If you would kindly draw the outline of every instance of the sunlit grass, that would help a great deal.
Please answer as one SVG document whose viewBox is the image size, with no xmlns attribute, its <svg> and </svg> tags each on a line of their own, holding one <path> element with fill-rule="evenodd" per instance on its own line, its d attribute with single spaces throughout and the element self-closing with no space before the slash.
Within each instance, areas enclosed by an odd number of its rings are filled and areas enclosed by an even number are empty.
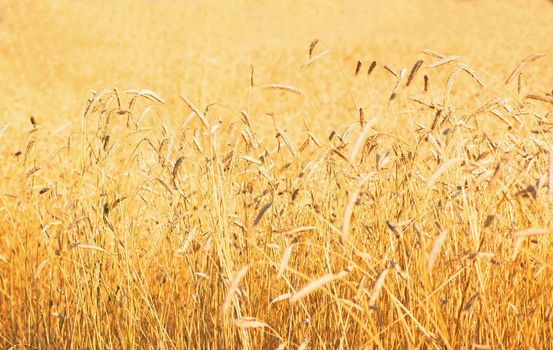
<svg viewBox="0 0 553 350">
<path fill-rule="evenodd" d="M 238 348 L 354 348 L 550 348 L 552 304 L 553 116 L 550 3 L 543 1 L 510 1 L 502 7 L 487 2 L 429 1 L 335 4 L 271 4 L 145 1 L 84 3 L 63 1 L 2 4 L 0 68 L 2 107 L 0 129 L 0 348 Z"/>
</svg>

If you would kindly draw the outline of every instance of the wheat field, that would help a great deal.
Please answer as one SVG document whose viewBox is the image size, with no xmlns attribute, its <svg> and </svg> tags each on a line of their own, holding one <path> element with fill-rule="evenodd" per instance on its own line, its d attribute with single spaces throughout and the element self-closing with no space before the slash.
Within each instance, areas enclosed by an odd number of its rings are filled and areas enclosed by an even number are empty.
<svg viewBox="0 0 553 350">
<path fill-rule="evenodd" d="M 547 349 L 553 347 L 553 2 L 545 0 L 283 1 L 55 0 L 0 1 L 0 349 Z"/>
</svg>

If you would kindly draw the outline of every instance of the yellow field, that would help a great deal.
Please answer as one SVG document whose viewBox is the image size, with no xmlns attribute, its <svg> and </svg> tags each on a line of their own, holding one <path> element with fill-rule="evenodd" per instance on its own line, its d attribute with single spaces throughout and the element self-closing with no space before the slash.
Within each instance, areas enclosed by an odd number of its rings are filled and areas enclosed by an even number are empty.
<svg viewBox="0 0 553 350">
<path fill-rule="evenodd" d="M 116 1 L 0 1 L 0 349 L 408 349 L 545 349 L 553 346 L 553 2 L 545 0 L 338 1 Z"/>
</svg>

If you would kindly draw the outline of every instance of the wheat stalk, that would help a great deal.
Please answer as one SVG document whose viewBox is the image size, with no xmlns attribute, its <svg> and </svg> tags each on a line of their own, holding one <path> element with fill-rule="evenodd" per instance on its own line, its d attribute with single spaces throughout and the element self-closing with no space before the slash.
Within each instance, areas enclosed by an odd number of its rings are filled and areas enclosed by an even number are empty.
<svg viewBox="0 0 553 350">
<path fill-rule="evenodd" d="M 259 328 L 268 327 L 268 325 L 264 322 L 258 320 L 252 317 L 243 317 L 238 319 L 234 319 L 233 322 L 236 327 L 243 328 Z"/>
<path fill-rule="evenodd" d="M 292 244 L 286 248 L 282 256 L 281 260 L 277 274 L 276 278 L 280 278 L 282 277 L 285 270 L 286 269 L 291 256 L 292 251 L 294 244 Z"/>
<path fill-rule="evenodd" d="M 462 63 L 461 63 L 457 66 L 467 73 L 477 82 L 480 87 L 485 87 L 485 84 L 476 71 L 474 70 L 466 64 Z"/>
<path fill-rule="evenodd" d="M 355 71 L 354 75 L 356 76 L 358 75 L 362 65 L 362 62 L 359 60 L 356 65 Z"/>
<path fill-rule="evenodd" d="M 342 222 L 342 227 L 341 234 L 342 232 L 341 241 L 344 242 L 349 234 L 349 229 L 351 222 L 351 218 L 353 211 L 354 206 L 357 199 L 358 194 L 362 187 L 375 173 L 368 173 L 359 180 L 354 188 L 351 192 L 349 196 L 348 201 L 344 210 Z"/>
<path fill-rule="evenodd" d="M 425 49 L 421 52 L 432 57 L 438 58 L 442 59 L 446 57 L 446 56 L 442 54 L 429 49 Z"/>
<path fill-rule="evenodd" d="M 313 52 L 315 47 L 319 41 L 319 39 L 315 39 L 310 43 L 309 50 L 309 57 L 312 57 Z"/>
<path fill-rule="evenodd" d="M 371 76 L 370 75 L 376 67 L 377 66 L 377 62 L 376 61 L 372 61 L 372 62 L 369 68 L 368 67 L 367 76 Z"/>
<path fill-rule="evenodd" d="M 409 86 L 413 80 L 416 74 L 424 62 L 423 60 L 418 60 L 414 65 L 411 70 L 407 81 L 406 86 Z"/>
<path fill-rule="evenodd" d="M 509 83 L 524 67 L 540 58 L 547 56 L 544 54 L 532 54 L 528 56 L 518 64 L 508 77 L 507 78 L 506 77 L 505 84 L 509 84 Z"/>
<path fill-rule="evenodd" d="M 302 299 L 311 293 L 321 288 L 325 285 L 333 281 L 340 279 L 344 277 L 351 272 L 351 268 L 346 268 L 346 269 L 336 274 L 332 274 L 334 273 L 324 275 L 312 281 L 299 290 L 290 297 L 290 302 L 295 302 Z"/>
<path fill-rule="evenodd" d="M 453 158 L 441 164 L 439 168 L 434 172 L 428 180 L 426 184 L 425 191 L 429 191 L 433 186 L 439 177 L 448 169 L 460 161 L 462 161 L 462 158 Z"/>
<path fill-rule="evenodd" d="M 433 269 L 433 267 L 444 243 L 447 236 L 447 231 L 443 230 L 441 232 L 435 240 L 432 247 L 431 251 L 428 257 L 427 264 L 427 269 L 430 273 Z"/>
<path fill-rule="evenodd" d="M 553 97 L 546 96 L 534 95 L 530 94 L 525 97 L 527 99 L 531 99 L 544 102 L 549 103 L 553 105 Z"/>
<path fill-rule="evenodd" d="M 385 281 L 387 275 L 389 270 L 387 268 L 381 272 L 378 277 L 374 285 L 369 298 L 368 304 L 371 308 L 375 308 L 376 302 L 384 285 Z"/>
<path fill-rule="evenodd" d="M 227 312 L 230 306 L 232 299 L 238 288 L 241 280 L 245 277 L 249 268 L 249 265 L 245 265 L 247 266 L 242 267 L 239 271 L 235 273 L 231 281 L 231 283 L 226 293 L 222 307 L 222 312 L 225 313 Z"/>
<path fill-rule="evenodd" d="M 303 92 L 298 88 L 292 85 L 276 84 L 266 84 L 266 85 L 259 86 L 264 89 L 273 90 L 285 91 L 300 95 L 303 95 Z"/>
<path fill-rule="evenodd" d="M 449 100 L 454 80 L 461 70 L 458 66 L 452 72 L 449 77 L 447 81 L 446 88 L 444 92 L 444 96 L 443 105 L 444 110 L 447 111 L 449 106 Z"/>
<path fill-rule="evenodd" d="M 460 56 L 447 56 L 431 64 L 427 65 L 427 68 L 433 68 L 441 66 L 446 64 L 460 59 L 462 57 Z"/>
<path fill-rule="evenodd" d="M 327 55 L 330 51 L 330 49 L 328 49 L 312 57 L 310 55 L 310 58 L 306 61 L 305 61 L 301 67 L 302 69 L 307 67 L 319 60 L 323 57 Z"/>
<path fill-rule="evenodd" d="M 550 149 L 547 153 L 547 199 L 549 202 L 553 202 L 553 149 Z"/>
<path fill-rule="evenodd" d="M 209 131 L 210 127 L 206 117 L 205 114 L 190 101 L 185 97 L 181 95 L 180 97 L 201 121 L 204 127 Z"/>
</svg>

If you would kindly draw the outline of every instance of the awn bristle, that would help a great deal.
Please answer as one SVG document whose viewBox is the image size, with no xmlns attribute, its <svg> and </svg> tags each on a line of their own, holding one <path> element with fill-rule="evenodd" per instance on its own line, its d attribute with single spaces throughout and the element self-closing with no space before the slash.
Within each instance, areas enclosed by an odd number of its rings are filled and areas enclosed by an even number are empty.
<svg viewBox="0 0 553 350">
<path fill-rule="evenodd" d="M 397 79 L 399 78 L 397 73 L 390 67 L 388 65 L 384 65 L 384 68 Z"/>
</svg>

